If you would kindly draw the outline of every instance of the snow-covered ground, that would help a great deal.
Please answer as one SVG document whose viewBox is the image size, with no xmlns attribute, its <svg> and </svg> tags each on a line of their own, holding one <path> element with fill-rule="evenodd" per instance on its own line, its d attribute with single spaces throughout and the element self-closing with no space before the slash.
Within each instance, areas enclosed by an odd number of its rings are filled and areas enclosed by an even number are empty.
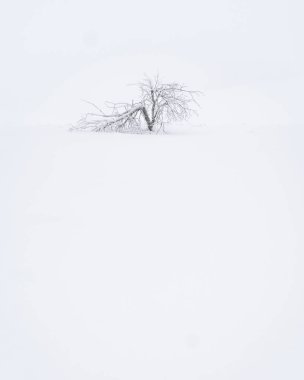
<svg viewBox="0 0 304 380">
<path fill-rule="evenodd" d="M 185 127 L 164 135 L 139 135 L 72 133 L 60 127 L 22 128 L 0 128 L 1 212 L 0 275 L 0 378 L 7 380 L 144 380 L 229 380 L 270 380 L 303 379 L 304 331 L 304 257 L 304 179 L 303 126 L 243 127 Z"/>
<path fill-rule="evenodd" d="M 304 75 L 303 22 L 304 2 L 299 0 L 155 0 L 151 2 L 140 0 L 9 0 L 0 3 L 0 380 L 304 380 L 304 334 L 304 124 L 303 101 Z M 91 109 L 81 98 L 103 107 L 105 101 L 126 102 L 138 99 L 136 88 L 128 85 L 158 73 L 165 82 L 177 81 L 202 92 L 200 115 L 185 126 L 175 127 L 166 135 L 143 135 L 71 133 L 66 126 Z"/>
</svg>

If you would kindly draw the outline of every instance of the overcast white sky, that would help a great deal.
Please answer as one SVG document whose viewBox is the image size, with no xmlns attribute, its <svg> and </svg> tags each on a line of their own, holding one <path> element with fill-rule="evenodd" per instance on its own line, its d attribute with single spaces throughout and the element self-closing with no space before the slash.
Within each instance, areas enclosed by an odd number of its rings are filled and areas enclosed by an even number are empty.
<svg viewBox="0 0 304 380">
<path fill-rule="evenodd" d="M 301 100 L 304 61 L 303 46 L 304 27 L 302 21 L 304 6 L 300 0 L 241 0 L 190 0 L 183 2 L 156 0 L 150 2 L 135 0 L 126 1 L 70 0 L 14 0 L 2 2 L 0 15 L 1 71 L 0 109 L 3 123 L 14 124 L 65 122 L 78 115 L 79 99 L 86 98 L 97 101 L 127 95 L 119 90 L 131 81 L 140 79 L 143 73 L 154 74 L 157 70 L 163 76 L 183 81 L 194 87 L 204 90 L 206 94 L 205 110 L 207 122 L 246 122 L 282 123 L 287 122 L 299 123 L 303 121 L 301 113 Z M 245 103 L 240 106 L 246 111 L 239 120 L 237 110 L 240 99 Z M 259 104 L 253 113 L 251 103 Z M 217 119 L 219 113 L 223 113 L 223 120 Z M 257 115 L 263 113 L 265 117 L 259 119 Z"/>
</svg>

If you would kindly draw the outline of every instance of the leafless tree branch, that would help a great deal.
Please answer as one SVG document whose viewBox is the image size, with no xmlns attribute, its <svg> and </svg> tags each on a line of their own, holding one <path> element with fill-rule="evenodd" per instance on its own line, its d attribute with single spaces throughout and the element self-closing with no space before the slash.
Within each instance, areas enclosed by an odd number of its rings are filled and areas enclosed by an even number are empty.
<svg viewBox="0 0 304 380">
<path fill-rule="evenodd" d="M 107 102 L 106 106 L 110 109 L 110 113 L 104 113 L 103 110 L 93 103 L 87 101 L 85 102 L 94 107 L 97 112 L 93 113 L 86 113 L 77 123 L 73 129 L 97 131 L 147 131 L 152 132 L 164 127 L 166 124 L 189 119 L 191 115 L 197 114 L 195 107 L 199 106 L 197 101 L 197 97 L 201 93 L 198 91 L 191 91 L 185 86 L 176 82 L 168 83 L 162 83 L 158 75 L 152 79 L 146 77 L 141 82 L 134 84 L 139 88 L 140 98 L 139 102 L 123 103 L 115 103 Z"/>
</svg>

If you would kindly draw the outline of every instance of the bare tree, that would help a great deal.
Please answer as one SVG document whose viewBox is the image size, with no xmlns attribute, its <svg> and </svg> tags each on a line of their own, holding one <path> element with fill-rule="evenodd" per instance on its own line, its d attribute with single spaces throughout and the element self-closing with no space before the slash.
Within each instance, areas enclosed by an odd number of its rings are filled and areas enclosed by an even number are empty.
<svg viewBox="0 0 304 380">
<path fill-rule="evenodd" d="M 187 120 L 193 114 L 198 114 L 193 107 L 198 105 L 196 98 L 200 93 L 199 91 L 191 91 L 185 86 L 176 82 L 168 83 L 160 82 L 159 75 L 152 79 L 146 78 L 141 82 L 134 84 L 138 87 L 140 95 L 138 102 L 124 103 L 106 103 L 111 112 L 107 113 L 93 103 L 87 102 L 94 107 L 95 112 L 86 113 L 78 122 L 74 128 L 79 129 L 95 131 L 130 131 L 134 132 L 139 131 L 157 131 L 164 128 L 165 125 L 173 122 Z"/>
</svg>

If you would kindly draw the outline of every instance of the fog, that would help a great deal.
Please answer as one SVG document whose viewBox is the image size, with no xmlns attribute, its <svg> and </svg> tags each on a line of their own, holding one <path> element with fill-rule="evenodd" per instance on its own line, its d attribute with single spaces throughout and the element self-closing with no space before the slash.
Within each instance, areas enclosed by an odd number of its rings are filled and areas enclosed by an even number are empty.
<svg viewBox="0 0 304 380">
<path fill-rule="evenodd" d="M 156 1 L 2 0 L 0 7 L 0 313 L 0 379 L 8 380 L 302 380 L 304 348 L 304 257 L 304 211 L 303 90 L 304 85 L 303 22 L 303 3 L 299 1 L 246 0 Z M 165 133 L 139 134 L 70 132 L 69 127 L 91 108 L 85 99 L 101 106 L 107 101 L 130 101 L 137 96 L 136 88 L 129 85 L 157 72 L 164 81 L 177 81 L 201 91 L 199 115 L 184 123 L 168 125 Z"/>
<path fill-rule="evenodd" d="M 304 5 L 299 1 L 246 1 L 234 0 L 192 1 L 183 2 L 165 1 L 144 2 L 135 0 L 106 2 L 94 0 L 82 1 L 31 1 L 2 2 L 0 31 L 1 51 L 1 88 L 0 99 L 2 123 L 6 125 L 59 124 L 73 122 L 82 108 L 81 99 L 86 98 L 101 103 L 105 100 L 123 99 L 127 96 L 126 84 L 140 80 L 144 74 L 153 75 L 158 72 L 162 77 L 181 81 L 206 93 L 202 103 L 201 123 L 209 125 L 218 124 L 257 124 L 261 125 L 299 123 L 303 122 L 301 107 L 301 90 L 304 84 L 302 68 L 304 59 L 302 45 L 303 28 L 301 17 Z"/>
</svg>

